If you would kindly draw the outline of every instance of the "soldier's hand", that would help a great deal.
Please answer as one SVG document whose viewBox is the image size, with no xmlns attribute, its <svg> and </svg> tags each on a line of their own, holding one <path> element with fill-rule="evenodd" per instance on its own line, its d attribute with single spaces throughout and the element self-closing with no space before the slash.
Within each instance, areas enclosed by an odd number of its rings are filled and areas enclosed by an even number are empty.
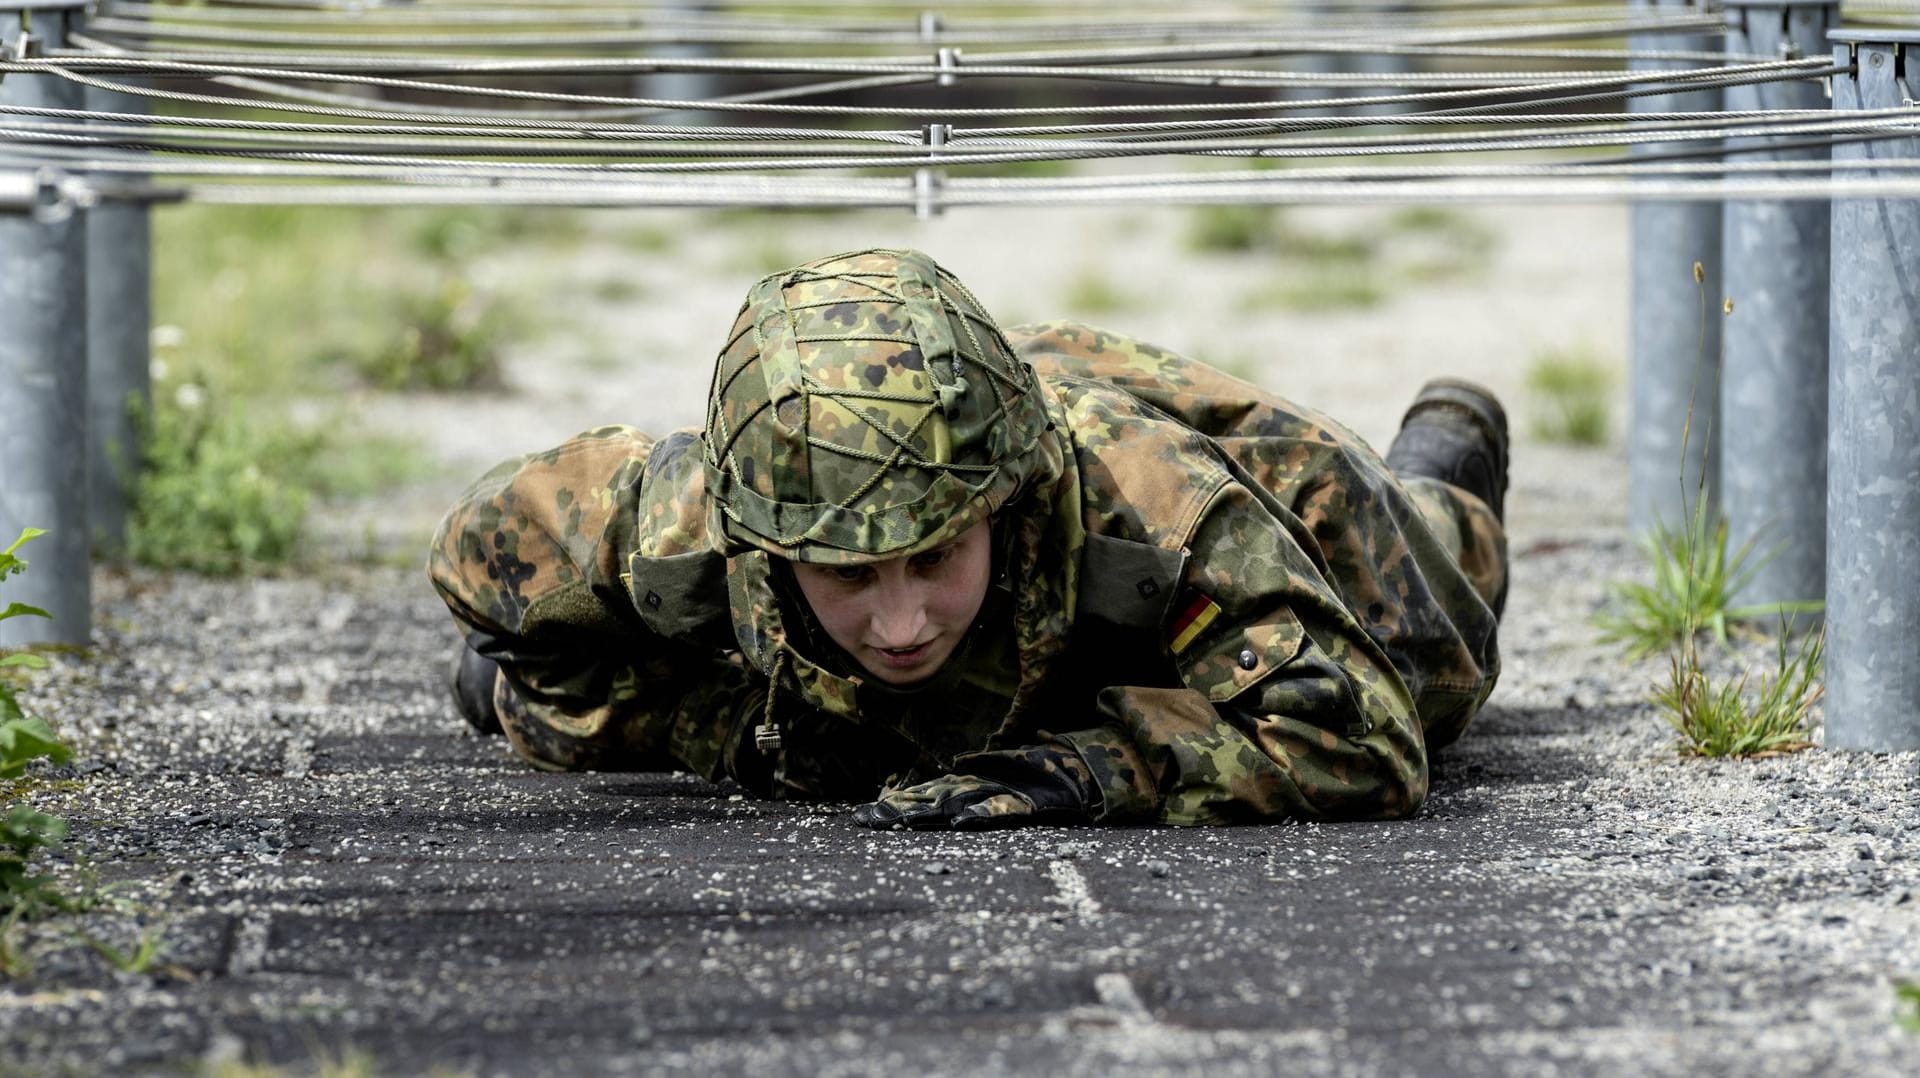
<svg viewBox="0 0 1920 1078">
<path fill-rule="evenodd" d="M 876 802 L 855 809 L 854 821 L 863 826 L 884 829 L 894 828 L 971 830 L 1085 822 L 1090 818 L 1090 784 L 1084 766 L 1071 750 L 1041 745 L 1024 749 L 968 754 L 955 761 L 954 772 L 912 787 L 883 791 Z"/>
</svg>

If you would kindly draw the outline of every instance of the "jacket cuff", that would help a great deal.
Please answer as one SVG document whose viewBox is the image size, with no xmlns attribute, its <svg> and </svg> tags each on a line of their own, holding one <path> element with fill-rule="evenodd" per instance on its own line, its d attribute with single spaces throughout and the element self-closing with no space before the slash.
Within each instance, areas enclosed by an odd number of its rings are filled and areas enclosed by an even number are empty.
<svg viewBox="0 0 1920 1078">
<path fill-rule="evenodd" d="M 1057 740 L 1071 748 L 1085 767 L 1099 803 L 1089 807 L 1089 814 L 1097 823 L 1145 822 L 1156 818 L 1161 808 L 1161 799 L 1154 776 L 1136 745 L 1124 731 L 1111 727 L 1100 727 L 1056 736 Z"/>
</svg>

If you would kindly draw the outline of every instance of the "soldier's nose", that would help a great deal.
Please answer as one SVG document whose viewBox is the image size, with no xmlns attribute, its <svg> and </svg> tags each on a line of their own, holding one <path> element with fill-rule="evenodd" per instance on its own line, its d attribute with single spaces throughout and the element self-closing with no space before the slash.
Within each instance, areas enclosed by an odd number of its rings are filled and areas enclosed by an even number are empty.
<svg viewBox="0 0 1920 1078">
<path fill-rule="evenodd" d="M 924 607 L 918 602 L 883 603 L 876 606 L 872 620 L 876 646 L 889 649 L 909 648 L 920 642 L 920 635 L 926 623 Z"/>
</svg>

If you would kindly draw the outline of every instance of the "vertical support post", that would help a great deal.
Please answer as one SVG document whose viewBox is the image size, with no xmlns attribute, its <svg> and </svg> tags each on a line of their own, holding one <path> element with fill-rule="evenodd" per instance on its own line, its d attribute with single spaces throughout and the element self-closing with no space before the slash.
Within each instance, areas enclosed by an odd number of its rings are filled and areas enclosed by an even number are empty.
<svg viewBox="0 0 1920 1078">
<path fill-rule="evenodd" d="M 1723 326 L 1721 501 L 1734 549 L 1751 544 L 1756 570 L 1738 597 L 1743 604 L 1821 599 L 1825 587 L 1828 293 L 1830 206 L 1818 201 L 1735 201 L 1724 204 L 1725 291 L 1735 306 Z M 1839 4 L 1830 0 L 1729 0 L 1728 52 L 1786 58 L 1825 55 L 1828 31 L 1839 24 Z M 1727 87 L 1725 104 L 1730 111 L 1827 108 L 1823 80 Z M 1826 160 L 1827 148 L 1761 149 L 1775 139 L 1739 139 L 1742 161 Z"/>
<path fill-rule="evenodd" d="M 1920 749 L 1920 558 L 1920 200 L 1833 199 L 1831 213 L 1832 270 L 1830 339 L 1827 606 L 1829 649 L 1827 664 L 1826 744 L 1838 748 L 1884 751 Z M 1853 74 L 1834 76 L 1834 107 L 1839 110 L 1900 108 L 1920 85 L 1920 31 L 1851 30 L 1833 32 L 1836 64 L 1854 62 Z M 1920 137 L 1836 145 L 1835 160 L 1865 161 L 1920 157 Z M 1849 176 L 1908 175 L 1874 170 Z"/>
<path fill-rule="evenodd" d="M 0 621 L 0 646 L 13 647 L 34 643 L 84 644 L 89 638 L 91 601 L 86 473 L 86 349 L 85 228 L 82 214 L 50 221 L 23 214 L 0 214 L 0 469 L 0 544 L 9 543 L 26 526 L 50 531 L 22 552 L 32 563 L 31 572 L 7 581 L 2 599 L 44 608 L 53 619 L 17 618 Z M 0 41 L 17 48 L 31 25 L 31 39 L 43 47 L 60 47 L 82 6 L 54 10 L 40 0 L 31 12 L 0 8 Z M 77 109 L 83 101 L 78 87 L 52 76 L 10 75 L 0 80 L 0 101 L 15 105 Z"/>
<path fill-rule="evenodd" d="M 645 75 L 638 90 L 639 96 L 678 100 L 705 100 L 714 96 L 716 82 L 714 75 L 704 72 L 671 71 Z M 685 0 L 659 8 L 661 14 L 670 20 L 696 22 L 708 5 L 701 0 Z M 711 47 L 697 44 L 674 44 L 659 47 L 658 56 L 664 59 L 695 59 L 709 55 Z M 690 110 L 660 114 L 653 122 L 683 125 L 697 125 L 710 122 L 710 113 Z"/>
<path fill-rule="evenodd" d="M 1658 523 L 1681 527 L 1704 477 L 1709 513 L 1718 495 L 1714 470 L 1721 457 L 1716 444 L 1722 429 L 1717 414 L 1720 357 L 1722 212 L 1718 203 L 1635 202 L 1631 210 L 1631 414 L 1629 428 L 1629 527 L 1642 534 Z M 1724 94 L 1715 89 L 1629 98 L 1629 112 L 1718 111 Z M 1635 50 L 1719 50 L 1721 35 L 1648 34 L 1630 35 L 1629 44 Z M 1691 14 L 1706 10 L 1706 0 L 1633 0 L 1635 14 Z M 1632 70 L 1684 69 L 1699 65 L 1661 60 L 1633 60 Z M 1689 150 L 1711 150 L 1718 141 L 1684 143 Z M 1704 269 L 1704 282 L 1695 284 L 1694 265 Z M 1692 404 L 1691 438 L 1682 450 Z"/>
<path fill-rule="evenodd" d="M 143 203 L 105 202 L 89 211 L 86 229 L 88 420 L 89 436 L 87 458 L 88 517 L 95 547 L 102 555 L 119 556 L 125 552 L 128 499 L 139 470 L 140 446 L 130 402 L 137 401 L 150 415 L 151 241 L 149 210 Z M 90 111 L 144 112 L 144 102 L 136 96 L 88 87 L 83 96 Z"/>
</svg>

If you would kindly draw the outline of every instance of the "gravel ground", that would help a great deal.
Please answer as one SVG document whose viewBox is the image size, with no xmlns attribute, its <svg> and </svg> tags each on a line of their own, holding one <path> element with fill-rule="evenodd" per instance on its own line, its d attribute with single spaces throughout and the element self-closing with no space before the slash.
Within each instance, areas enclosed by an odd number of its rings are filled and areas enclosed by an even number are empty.
<svg viewBox="0 0 1920 1078">
<path fill-rule="evenodd" d="M 138 913 L 83 917 L 87 930 L 120 942 L 139 924 L 165 920 L 166 956 L 148 973 L 117 973 L 51 928 L 36 930 L 37 972 L 0 990 L 0 1073 L 180 1073 L 234 1058 L 306 1067 L 329 1051 L 364 1049 L 384 1073 L 807 1073 L 1914 1074 L 1920 1034 L 1905 1027 L 1896 986 L 1920 974 L 1920 756 L 1813 752 L 1738 763 L 1684 759 L 1644 699 L 1660 663 L 1629 664 L 1594 642 L 1585 620 L 1638 561 L 1621 534 L 1625 467 L 1619 452 L 1520 444 L 1511 503 L 1515 563 L 1504 682 L 1468 737 L 1436 761 L 1432 798 L 1417 819 L 1393 823 L 924 836 L 857 830 L 840 807 L 756 803 L 682 775 L 537 775 L 462 727 L 445 706 L 438 676 L 452 637 L 418 569 L 341 565 L 291 579 L 226 582 L 145 572 L 99 574 L 94 653 L 60 656 L 28 695 L 82 750 L 31 801 L 74 820 L 73 849 Z M 1233 317 L 1231 283 L 1251 262 L 1207 262 L 1129 317 L 1100 318 L 1199 353 L 1248 357 L 1255 375 L 1384 438 L 1422 372 L 1452 368 L 1518 397 L 1525 356 L 1536 346 L 1585 343 L 1618 360 L 1623 213 L 1612 210 L 1485 216 L 1497 253 L 1475 282 L 1422 287 L 1367 313 Z M 656 427 L 694 414 L 705 360 L 618 368 L 565 362 L 554 344 L 515 358 L 516 394 L 495 400 L 385 401 L 447 466 L 445 477 L 339 513 L 346 536 L 374 524 L 410 544 L 466 472 L 598 421 L 607 401 L 648 401 L 630 419 Z M 606 239 L 577 250 L 564 272 L 645 276 L 640 301 L 581 305 L 570 324 L 681 356 L 705 356 L 749 276 L 720 253 L 677 285 Z M 1167 258 L 1173 223 L 1065 216 L 1023 222 L 1067 233 L 1021 268 L 1047 282 L 1089 261 Z M 932 249 L 1014 319 L 1060 297 L 994 277 L 979 219 L 956 218 L 885 237 Z M 783 238 L 801 257 L 863 241 L 858 220 L 798 220 Z M 1287 356 L 1251 351 L 1290 316 Z"/>
</svg>

